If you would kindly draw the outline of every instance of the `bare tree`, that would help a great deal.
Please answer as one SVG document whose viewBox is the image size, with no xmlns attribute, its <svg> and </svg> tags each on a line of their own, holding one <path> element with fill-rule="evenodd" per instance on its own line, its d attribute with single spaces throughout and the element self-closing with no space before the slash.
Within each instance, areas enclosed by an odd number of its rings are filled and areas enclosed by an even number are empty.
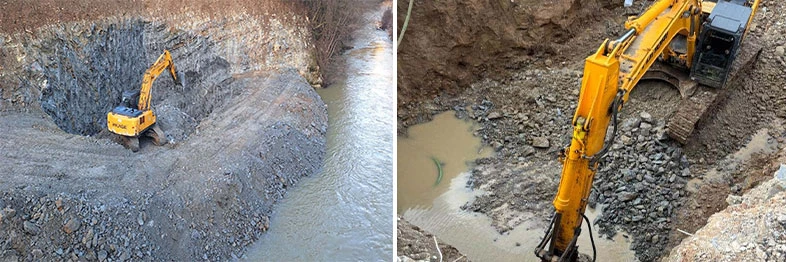
<svg viewBox="0 0 786 262">
<path fill-rule="evenodd" d="M 351 33 L 357 28 L 359 19 L 362 11 L 357 1 L 349 0 L 301 0 L 308 10 L 308 14 L 311 20 L 311 27 L 315 40 L 317 51 L 317 62 L 320 68 L 326 69 L 331 58 L 339 52 L 351 37 Z"/>
</svg>

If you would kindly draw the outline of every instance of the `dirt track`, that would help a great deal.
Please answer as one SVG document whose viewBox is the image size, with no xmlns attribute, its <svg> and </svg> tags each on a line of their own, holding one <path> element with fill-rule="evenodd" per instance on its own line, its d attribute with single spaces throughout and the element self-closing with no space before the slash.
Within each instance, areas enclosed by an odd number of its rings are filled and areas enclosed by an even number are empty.
<svg viewBox="0 0 786 262">
<path fill-rule="evenodd" d="M 74 1 L 55 16 L 41 15 L 61 7 L 51 2 L 44 2 L 5 3 L 1 8 L 14 19 L 2 19 L 0 38 L 0 123 L 0 158 L 4 164 L 0 179 L 0 260 L 189 260 L 226 260 L 243 256 L 243 249 L 268 229 L 272 206 L 301 178 L 318 172 L 325 153 L 326 107 L 311 85 L 321 82 L 319 72 L 314 70 L 313 47 L 302 11 L 296 6 L 275 1 L 264 4 L 227 0 L 228 9 L 217 10 L 206 2 L 175 8 L 152 2 L 137 3 L 123 12 L 126 2 L 98 4 L 88 1 Z M 143 139 L 141 151 L 135 154 L 112 141 L 112 136 L 103 130 L 106 112 L 119 102 L 119 92 L 138 88 L 142 73 L 164 48 L 171 50 L 177 68 L 186 74 L 186 88 L 175 88 L 170 77 L 162 75 L 154 84 L 152 104 L 170 143 L 160 148 Z"/>
<path fill-rule="evenodd" d="M 491 217 L 497 230 L 504 233 L 524 221 L 543 223 L 552 212 L 551 202 L 558 182 L 560 165 L 556 154 L 569 140 L 569 123 L 577 99 L 584 59 L 605 38 L 618 36 L 626 15 L 635 15 L 652 1 L 639 1 L 631 8 L 586 1 L 564 0 L 555 5 L 563 14 L 539 13 L 537 8 L 525 8 L 521 5 L 487 6 L 477 0 L 455 4 L 417 6 L 400 49 L 399 84 L 399 134 L 405 134 L 408 126 L 427 121 L 436 113 L 454 109 L 457 117 L 476 120 L 483 126 L 474 133 L 496 149 L 497 157 L 478 160 L 469 186 L 489 192 L 464 206 L 467 210 L 481 212 Z M 778 1 L 763 1 L 748 40 L 763 45 L 763 51 L 750 74 L 731 84 L 711 116 L 700 123 L 690 143 L 683 146 L 663 136 L 664 125 L 679 97 L 676 91 L 657 83 L 643 82 L 634 90 L 622 116 L 623 132 L 596 178 L 592 201 L 606 205 L 606 209 L 596 222 L 605 234 L 614 235 L 619 228 L 629 232 L 639 260 L 655 261 L 686 236 L 675 228 L 693 232 L 702 226 L 710 215 L 726 207 L 727 194 L 741 194 L 772 175 L 771 155 L 775 151 L 747 146 L 758 131 L 768 134 L 766 141 L 781 149 L 784 136 L 781 126 L 783 115 L 786 83 L 781 76 L 786 72 L 786 65 L 783 17 L 779 12 L 786 7 Z M 529 35 L 537 38 L 518 37 L 522 42 L 511 41 L 494 44 L 485 44 L 499 38 L 485 37 L 518 24 L 528 24 L 534 26 L 498 35 Z M 539 16 L 545 23 L 486 23 L 483 17 L 505 17 L 514 12 L 518 20 Z M 448 10 L 467 13 L 459 23 L 442 17 L 452 14 Z M 741 159 L 733 155 L 741 151 L 752 152 L 750 158 Z M 465 28 L 475 24 L 483 26 L 476 31 Z M 549 36 L 560 36 L 562 41 L 552 41 Z M 399 2 L 399 15 L 407 11 Z M 492 14 L 468 10 L 494 10 Z M 422 21 L 448 21 L 427 23 Z"/>
</svg>

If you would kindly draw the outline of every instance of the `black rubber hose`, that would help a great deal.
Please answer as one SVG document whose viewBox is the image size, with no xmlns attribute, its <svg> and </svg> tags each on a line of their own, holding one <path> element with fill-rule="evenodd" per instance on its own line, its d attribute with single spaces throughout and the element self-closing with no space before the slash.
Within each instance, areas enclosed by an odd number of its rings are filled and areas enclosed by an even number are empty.
<svg viewBox="0 0 786 262">
<path fill-rule="evenodd" d="M 593 260 L 591 261 L 595 262 L 596 258 L 596 248 L 592 232 L 592 228 L 589 220 L 587 216 L 583 214 L 582 215 L 587 224 L 589 231 L 590 238 L 593 251 Z"/>
<path fill-rule="evenodd" d="M 538 249 L 543 249 L 541 248 L 545 247 L 546 242 L 550 235 L 554 225 L 556 213 L 554 214 L 553 214 L 550 222 L 545 233 L 545 235 L 537 247 L 538 247 Z M 536 254 L 537 256 L 537 248 L 536 250 Z"/>
<path fill-rule="evenodd" d="M 611 112 L 612 116 L 612 124 L 613 128 L 612 135 L 609 141 L 606 141 L 603 148 L 597 153 L 593 156 L 590 162 L 594 165 L 596 163 L 603 157 L 607 154 L 613 143 L 616 137 L 617 132 L 618 128 L 618 115 L 620 108 L 622 104 L 622 96 L 620 91 L 612 104 Z"/>
</svg>

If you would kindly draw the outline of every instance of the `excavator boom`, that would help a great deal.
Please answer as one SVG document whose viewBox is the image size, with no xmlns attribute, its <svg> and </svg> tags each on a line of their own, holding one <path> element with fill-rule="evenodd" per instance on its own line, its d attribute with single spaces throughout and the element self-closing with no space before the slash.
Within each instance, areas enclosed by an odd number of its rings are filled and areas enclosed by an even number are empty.
<svg viewBox="0 0 786 262">
<path fill-rule="evenodd" d="M 555 214 L 544 238 L 535 250 L 535 254 L 544 261 L 574 261 L 578 255 L 576 243 L 581 230 L 583 214 L 585 210 L 595 174 L 598 169 L 600 160 L 608 150 L 616 134 L 618 113 L 629 97 L 630 93 L 657 59 L 688 68 L 692 66 L 705 16 L 702 12 L 702 2 L 698 0 L 661 0 L 654 3 L 647 11 L 637 18 L 629 20 L 624 26 L 628 29 L 623 36 L 616 40 L 605 40 L 598 50 L 586 59 L 578 103 L 572 122 L 573 130 L 571 142 L 560 157 L 563 165 L 558 191 L 554 200 Z M 611 141 L 607 141 L 607 131 L 612 124 Z M 755 11 L 758 0 L 751 6 Z"/>
<path fill-rule="evenodd" d="M 143 76 L 138 103 L 138 109 L 142 111 L 148 110 L 150 107 L 150 102 L 151 98 L 150 93 L 152 88 L 152 84 L 155 80 L 164 70 L 169 69 L 171 75 L 176 84 L 183 86 L 182 77 L 178 76 L 176 69 L 169 51 L 165 50 L 158 58 L 151 67 L 147 69 Z"/>
</svg>

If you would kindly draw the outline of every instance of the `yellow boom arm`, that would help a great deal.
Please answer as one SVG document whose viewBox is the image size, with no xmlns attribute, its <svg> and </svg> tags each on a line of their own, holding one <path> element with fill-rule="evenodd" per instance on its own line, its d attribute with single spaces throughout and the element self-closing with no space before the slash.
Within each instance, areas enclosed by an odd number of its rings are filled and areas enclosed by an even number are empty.
<svg viewBox="0 0 786 262">
<path fill-rule="evenodd" d="M 577 238 L 581 230 L 582 219 L 600 158 L 609 146 L 606 142 L 607 130 L 611 121 L 622 107 L 632 89 L 659 56 L 665 59 L 673 58 L 686 66 L 690 66 L 699 29 L 701 6 L 699 0 L 660 0 L 651 6 L 646 12 L 636 19 L 630 20 L 625 25 L 628 30 L 621 38 L 614 41 L 605 40 L 599 49 L 586 59 L 581 89 L 577 108 L 572 121 L 573 133 L 570 146 L 564 151 L 562 174 L 557 194 L 553 202 L 556 212 L 552 223 L 553 227 L 536 250 L 536 254 L 543 259 L 550 261 L 556 258 L 571 259 L 577 255 L 575 248 Z M 667 46 L 676 35 L 685 36 L 687 43 L 687 52 L 674 52 Z M 544 249 L 547 240 L 551 240 L 549 250 Z"/>
<path fill-rule="evenodd" d="M 145 111 L 149 109 L 151 97 L 150 95 L 152 84 L 157 77 L 166 69 L 168 68 L 176 84 L 183 80 L 179 79 L 176 72 L 175 66 L 169 51 L 165 50 L 163 54 L 159 56 L 153 65 L 149 68 L 148 68 L 143 76 L 139 98 L 138 105 L 138 110 Z"/>
<path fill-rule="evenodd" d="M 609 124 L 613 123 L 612 141 L 617 130 L 617 114 L 629 97 L 630 92 L 658 58 L 691 68 L 696 52 L 697 40 L 703 25 L 703 16 L 713 9 L 715 2 L 707 2 L 704 11 L 701 0 L 659 0 L 638 18 L 630 19 L 625 25 L 627 32 L 617 40 L 605 40 L 598 50 L 586 59 L 578 104 L 572 121 L 573 133 L 571 142 L 561 158 L 563 165 L 558 191 L 553 203 L 556 211 L 545 237 L 535 250 L 536 255 L 545 261 L 573 261 L 577 257 L 576 242 L 581 230 L 582 219 L 600 158 L 604 156 L 612 142 L 606 140 Z M 759 2 L 755 0 L 744 5 L 751 7 L 752 12 L 746 23 L 750 24 Z M 546 250 L 547 240 L 550 245 Z"/>
</svg>

